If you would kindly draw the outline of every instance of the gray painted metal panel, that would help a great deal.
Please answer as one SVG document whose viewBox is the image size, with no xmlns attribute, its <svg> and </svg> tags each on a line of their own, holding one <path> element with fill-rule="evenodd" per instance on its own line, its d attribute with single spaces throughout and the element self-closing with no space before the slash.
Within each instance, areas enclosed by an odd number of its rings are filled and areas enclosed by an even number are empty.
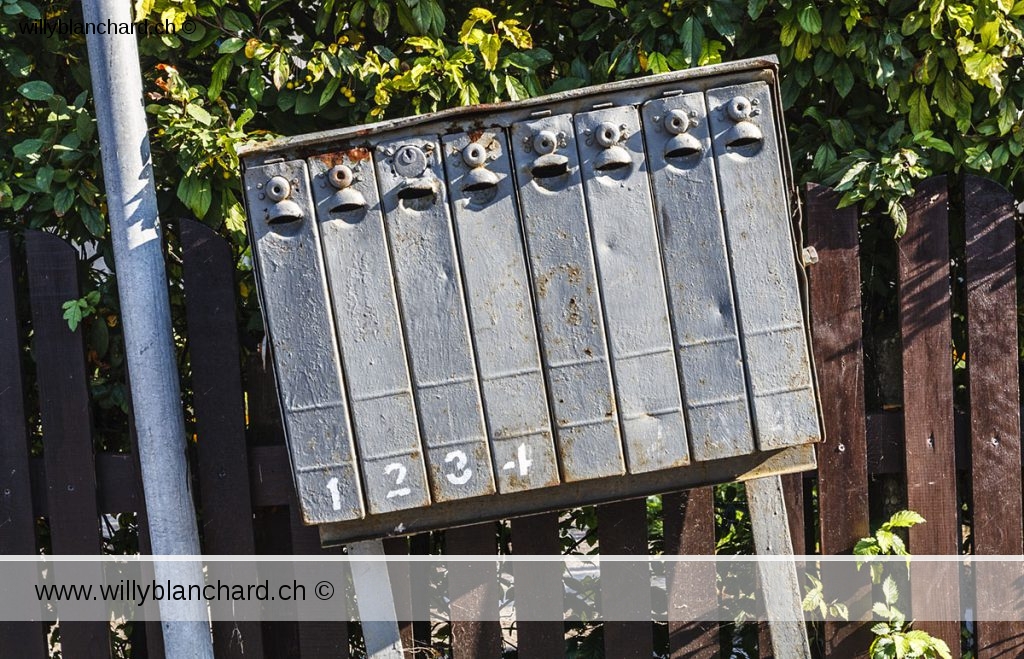
<svg viewBox="0 0 1024 659">
<path fill-rule="evenodd" d="M 756 437 L 762 450 L 821 440 L 793 249 L 790 208 L 781 167 L 781 154 L 773 118 L 771 89 L 762 81 L 708 90 L 707 95 L 713 143 L 732 265 L 744 354 L 752 400 Z"/>
<path fill-rule="evenodd" d="M 371 154 L 364 148 L 308 159 L 331 300 L 345 377 L 348 385 L 353 426 L 369 513 L 373 514 L 429 505 L 430 499 L 390 259 Z"/>
<path fill-rule="evenodd" d="M 406 335 L 432 497 L 437 502 L 495 493 L 495 488 L 464 299 L 440 157 L 440 148 L 435 138 L 416 137 L 379 144 L 375 152 L 377 174 L 392 253 L 400 307 Z"/>
<path fill-rule="evenodd" d="M 597 263 L 599 281 L 628 469 L 632 474 L 684 465 L 689 462 L 686 434 L 661 261 L 639 119 L 633 106 L 621 106 L 575 114 L 575 126 L 587 207 Z"/>
<path fill-rule="evenodd" d="M 247 169 L 245 180 L 245 193 L 251 220 L 251 236 L 261 284 L 263 314 L 273 341 L 279 394 L 288 434 L 291 459 L 306 523 L 318 523 L 363 517 L 363 505 L 338 351 L 335 343 L 325 275 L 305 162 L 289 161 Z"/>
<path fill-rule="evenodd" d="M 568 482 L 620 474 L 625 472 L 591 242 L 586 218 L 578 158 L 570 115 L 562 114 L 514 124 L 511 130 L 512 150 L 526 236 L 543 352 L 556 428 L 563 480 Z"/>
<path fill-rule="evenodd" d="M 730 271 L 704 98 L 700 92 L 651 100 L 642 107 L 652 186 L 654 193 L 680 372 L 682 377 L 692 452 L 697 461 L 728 457 L 753 452 L 754 443 Z"/>
<path fill-rule="evenodd" d="M 471 325 L 498 488 L 502 493 L 557 485 L 559 477 L 525 259 L 507 141 L 503 131 L 494 129 L 444 137 L 444 158 L 470 314 Z"/>
</svg>

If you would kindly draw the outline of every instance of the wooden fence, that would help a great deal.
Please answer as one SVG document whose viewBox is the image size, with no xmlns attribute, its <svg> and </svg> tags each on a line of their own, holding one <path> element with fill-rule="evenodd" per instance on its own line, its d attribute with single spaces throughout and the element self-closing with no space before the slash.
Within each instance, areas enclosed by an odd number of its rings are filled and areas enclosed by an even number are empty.
<svg viewBox="0 0 1024 659">
<path fill-rule="evenodd" d="M 818 448 L 818 473 L 785 477 L 796 553 L 849 553 L 857 539 L 869 533 L 869 479 L 879 474 L 905 474 L 907 504 L 928 520 L 909 534 L 913 554 L 957 554 L 962 540 L 960 501 L 969 502 L 975 553 L 1022 554 L 1022 525 L 1014 215 L 1012 198 L 996 184 L 972 177 L 952 197 L 964 200 L 964 281 L 952 285 L 966 294 L 970 412 L 961 424 L 955 423 L 951 317 L 949 192 L 944 177 L 924 181 L 908 204 L 909 226 L 897 249 L 903 393 L 902 409 L 866 413 L 857 210 L 836 210 L 837 194 L 818 186 L 806 190 L 807 243 L 815 247 L 821 260 L 809 270 L 814 346 L 829 440 Z M 94 554 L 101 552 L 100 514 L 136 512 L 145 531 L 144 506 L 136 457 L 93 452 L 87 372 L 81 330 L 71 332 L 62 316 L 61 303 L 79 296 L 77 251 L 50 234 L 26 231 L 24 262 L 13 253 L 10 235 L 0 237 L 0 554 L 36 554 L 36 519 L 47 518 L 53 553 Z M 298 520 L 272 380 L 257 359 L 240 366 L 233 263 L 228 245 L 200 223 L 181 221 L 187 325 L 196 426 L 195 468 L 204 552 L 215 554 L 319 553 L 318 535 Z M 350 630 L 345 623 L 221 623 L 213 627 L 217 657 L 347 657 Z M 649 623 L 604 623 L 603 642 L 607 658 L 650 657 L 655 650 L 676 657 L 709 658 L 719 656 L 719 627 L 711 624 L 669 624 L 668 647 L 657 647 Z M 715 551 L 713 492 L 711 487 L 664 495 L 664 548 L 668 553 L 705 554 Z M 645 501 L 636 499 L 598 508 L 598 545 L 605 554 L 646 554 L 648 545 Z M 511 520 L 511 543 L 518 554 L 559 554 L 557 512 Z M 449 651 L 456 658 L 499 657 L 502 637 L 498 623 L 454 623 Z M 70 621 L 60 626 L 63 659 L 109 657 L 108 624 Z M 522 622 L 516 629 L 519 657 L 563 656 L 564 628 L 561 622 Z M 1021 656 L 1024 624 L 986 623 L 975 626 L 978 658 Z M 47 652 L 44 626 L 36 623 L 0 623 L 0 656 L 43 657 Z M 825 657 L 863 657 L 872 637 L 863 624 L 831 624 L 824 627 Z M 30 457 L 24 400 L 25 345 L 31 346 L 42 428 L 42 458 Z M 489 554 L 498 551 L 494 524 L 445 531 L 448 553 Z M 133 630 L 134 656 L 163 657 L 158 624 L 148 623 Z M 428 537 L 386 540 L 389 553 L 427 553 Z M 496 606 L 498 592 L 454 592 L 455 605 Z M 961 644 L 959 623 L 921 624 L 956 649 Z M 15 298 L 19 271 L 27 275 L 30 318 L 19 318 Z M 401 629 L 407 645 L 429 643 L 430 627 L 405 623 Z M 816 478 L 819 494 L 817 521 L 805 507 L 805 489 Z M 687 584 L 685 578 L 671 582 L 669 597 L 700 585 L 714 598 L 713 583 Z M 409 577 L 395 573 L 399 614 Z M 957 618 L 957 593 L 942 593 Z M 914 584 L 916 596 L 928 596 L 926 584 Z M 770 657 L 770 645 L 761 642 L 761 657 Z"/>
</svg>

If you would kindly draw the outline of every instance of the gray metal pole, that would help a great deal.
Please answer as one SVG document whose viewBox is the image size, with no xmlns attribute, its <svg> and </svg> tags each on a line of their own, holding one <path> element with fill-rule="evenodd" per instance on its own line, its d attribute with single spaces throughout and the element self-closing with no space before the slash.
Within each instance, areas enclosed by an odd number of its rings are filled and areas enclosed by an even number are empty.
<svg viewBox="0 0 1024 659">
<path fill-rule="evenodd" d="M 184 425 L 173 341 L 163 249 L 145 115 L 136 37 L 131 34 L 89 34 L 87 40 L 122 318 L 152 551 L 157 555 L 200 555 L 196 518 L 188 482 Z M 205 602 L 161 601 L 160 608 L 167 657 L 214 658 Z M 83 0 L 83 17 L 86 24 L 132 23 L 129 0 Z M 154 566 L 157 582 L 201 585 L 204 581 L 199 562 L 156 562 Z"/>
</svg>

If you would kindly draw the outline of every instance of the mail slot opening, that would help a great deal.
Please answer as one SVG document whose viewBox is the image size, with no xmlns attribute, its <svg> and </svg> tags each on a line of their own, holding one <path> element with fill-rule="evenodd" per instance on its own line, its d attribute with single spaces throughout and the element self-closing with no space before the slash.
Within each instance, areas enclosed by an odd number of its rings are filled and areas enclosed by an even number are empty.
<svg viewBox="0 0 1024 659">
<path fill-rule="evenodd" d="M 486 191 L 491 190 L 496 187 L 497 183 L 493 181 L 478 181 L 468 185 L 463 188 L 464 192 L 469 193 L 483 192 Z"/>
<path fill-rule="evenodd" d="M 664 155 L 670 159 L 684 159 L 701 153 L 701 148 L 697 146 L 680 146 L 669 151 Z"/>
<path fill-rule="evenodd" d="M 596 167 L 597 171 L 604 173 L 610 173 L 624 168 L 628 168 L 632 163 L 628 161 L 614 161 L 614 160 L 602 164 Z"/>
<path fill-rule="evenodd" d="M 568 162 L 555 163 L 539 165 L 532 168 L 531 173 L 535 179 L 547 179 L 560 177 L 568 173 Z"/>
<path fill-rule="evenodd" d="M 330 209 L 330 213 L 348 213 L 365 208 L 366 204 L 365 202 L 351 201 L 346 201 L 336 205 Z"/>
<path fill-rule="evenodd" d="M 412 201 L 421 200 L 432 197 L 435 194 L 433 188 L 425 186 L 412 186 L 404 188 L 398 192 L 398 198 L 403 201 Z"/>
<path fill-rule="evenodd" d="M 294 204 L 290 204 L 296 208 L 285 207 L 280 209 L 280 206 L 284 206 L 288 202 L 283 202 L 278 205 L 279 207 L 272 210 L 270 215 L 267 220 L 268 225 L 279 227 L 290 225 L 298 222 L 303 219 L 303 215 L 300 209 Z"/>
<path fill-rule="evenodd" d="M 741 136 L 727 143 L 727 147 L 732 148 L 740 148 L 759 144 L 761 141 L 761 137 L 747 136 Z"/>
</svg>

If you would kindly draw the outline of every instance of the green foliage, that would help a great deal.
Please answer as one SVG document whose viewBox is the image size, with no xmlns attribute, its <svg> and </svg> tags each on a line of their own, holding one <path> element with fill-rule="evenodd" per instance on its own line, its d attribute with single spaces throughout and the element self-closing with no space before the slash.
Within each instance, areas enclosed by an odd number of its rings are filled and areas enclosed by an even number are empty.
<svg viewBox="0 0 1024 659">
<path fill-rule="evenodd" d="M 73 332 L 77 329 L 84 317 L 91 315 L 96 312 L 96 307 L 100 299 L 100 295 L 99 291 L 91 291 L 81 298 L 67 301 L 62 305 L 63 312 L 63 318 L 67 321 L 69 329 Z"/>
<path fill-rule="evenodd" d="M 873 583 L 882 585 L 883 602 L 875 602 L 872 608 L 873 613 L 883 620 L 870 628 L 875 637 L 869 649 L 870 659 L 952 659 L 950 650 L 946 643 L 923 631 L 911 629 L 911 624 L 897 606 L 900 593 L 897 581 L 891 574 L 882 578 L 885 565 L 873 561 L 870 565 Z M 865 556 L 894 555 L 909 556 L 905 543 L 898 533 L 897 529 L 908 529 L 925 522 L 925 518 L 913 511 L 903 510 L 895 513 L 871 536 L 859 540 L 854 549 L 854 555 Z"/>
</svg>

